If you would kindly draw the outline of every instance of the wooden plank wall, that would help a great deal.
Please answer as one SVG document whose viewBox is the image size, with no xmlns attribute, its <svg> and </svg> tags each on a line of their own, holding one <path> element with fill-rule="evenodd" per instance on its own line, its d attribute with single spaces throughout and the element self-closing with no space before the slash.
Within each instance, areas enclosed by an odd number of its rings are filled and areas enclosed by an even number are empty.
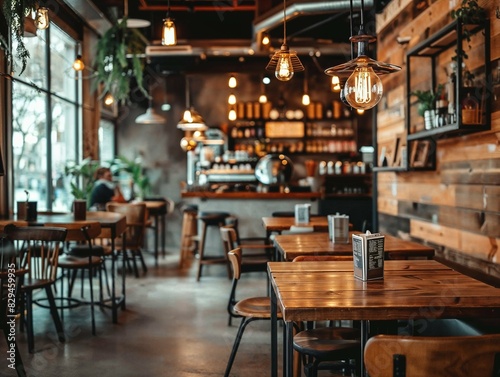
<svg viewBox="0 0 500 377">
<path fill-rule="evenodd" d="M 494 278 L 500 278 L 500 253 L 497 248 L 500 243 L 500 100 L 500 85 L 496 84 L 494 88 L 490 131 L 438 141 L 436 148 L 437 167 L 435 171 L 393 172 L 377 172 L 377 196 L 379 231 L 410 238 L 435 246 L 439 257 Z M 384 97 L 377 109 L 377 141 L 379 152 L 384 145 L 389 150 L 394 143 L 394 135 L 405 133 L 406 80 L 405 55 L 407 50 L 451 22 L 450 7 L 458 7 L 462 1 L 444 0 L 430 1 L 427 9 L 417 10 L 411 0 L 393 0 L 376 18 L 378 59 L 401 66 L 403 71 L 383 77 Z M 500 63 L 500 22 L 495 13 L 498 3 L 492 0 L 479 0 L 479 5 L 488 10 L 491 28 L 491 59 L 494 71 Z M 477 68 L 476 54 L 472 53 L 466 63 L 470 69 Z M 397 36 L 410 37 L 410 42 L 404 46 L 397 43 Z"/>
</svg>

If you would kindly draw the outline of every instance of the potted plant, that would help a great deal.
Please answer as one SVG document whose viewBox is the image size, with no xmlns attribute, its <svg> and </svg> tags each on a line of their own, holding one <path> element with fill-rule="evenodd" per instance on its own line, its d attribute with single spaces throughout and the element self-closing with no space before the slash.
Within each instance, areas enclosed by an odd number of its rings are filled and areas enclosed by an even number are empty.
<svg viewBox="0 0 500 377">
<path fill-rule="evenodd" d="M 131 196 L 139 199 L 143 199 L 149 192 L 151 185 L 148 177 L 144 173 L 142 165 L 139 161 L 129 159 L 123 156 L 119 156 L 111 163 L 110 168 L 114 173 L 119 171 L 123 171 L 130 174 L 131 180 Z"/>
<path fill-rule="evenodd" d="M 87 200 L 87 207 L 90 203 L 89 200 L 94 184 L 94 178 L 96 170 L 99 168 L 99 164 L 89 158 L 86 158 L 79 164 L 73 161 L 67 163 L 64 170 L 66 176 L 70 176 L 71 178 L 70 184 L 71 190 L 71 194 L 74 196 L 75 200 Z"/>
<path fill-rule="evenodd" d="M 20 74 L 22 74 L 27 66 L 27 62 L 30 57 L 30 54 L 23 40 L 25 33 L 25 22 L 30 21 L 34 25 L 34 20 L 30 17 L 32 13 L 36 11 L 39 2 L 36 0 L 4 0 L 2 6 L 2 12 L 5 19 L 6 20 L 7 30 L 11 37 L 1 36 L 1 44 L 6 52 L 7 56 L 11 63 L 14 63 L 14 54 L 12 50 L 12 37 L 17 43 L 15 55 L 16 61 L 20 61 L 21 66 L 20 70 Z M 12 69 L 14 72 L 14 68 L 12 65 Z"/>
<path fill-rule="evenodd" d="M 123 18 L 120 22 L 116 22 L 99 40 L 96 47 L 95 62 L 95 79 L 93 82 L 93 90 L 100 89 L 103 96 L 109 93 L 113 96 L 114 100 L 123 104 L 129 102 L 129 97 L 132 85 L 132 81 L 134 78 L 138 88 L 148 99 L 149 95 L 143 86 L 143 64 L 138 56 L 144 53 L 145 45 L 145 40 L 141 33 L 135 28 L 127 28 L 127 19 Z M 130 62 L 127 56 L 131 56 Z"/>
<path fill-rule="evenodd" d="M 409 93 L 417 98 L 418 102 L 418 106 L 417 111 L 420 116 L 424 117 L 424 125 L 425 129 L 431 129 L 433 125 L 434 121 L 434 112 L 436 100 L 440 98 L 444 85 L 440 84 L 435 91 L 431 90 L 417 90 Z"/>
</svg>

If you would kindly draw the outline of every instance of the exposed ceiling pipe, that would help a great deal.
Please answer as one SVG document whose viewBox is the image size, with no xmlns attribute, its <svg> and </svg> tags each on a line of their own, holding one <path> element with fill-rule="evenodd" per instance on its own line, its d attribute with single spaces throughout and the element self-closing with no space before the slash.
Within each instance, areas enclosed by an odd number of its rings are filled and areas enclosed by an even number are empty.
<svg viewBox="0 0 500 377">
<path fill-rule="evenodd" d="M 286 10 L 287 22 L 292 19 L 301 16 L 334 13 L 349 11 L 351 6 L 351 0 L 337 0 L 335 1 L 299 2 L 287 6 Z M 262 48 L 261 43 L 263 34 L 276 27 L 283 24 L 283 9 L 280 7 L 276 7 L 275 9 L 267 13 L 262 16 L 263 19 L 254 23 L 253 28 L 253 34 L 252 41 L 255 50 L 259 51 Z M 364 11 L 371 9 L 374 5 L 374 0 L 364 0 Z M 361 0 L 353 0 L 353 10 L 361 10 Z"/>
</svg>

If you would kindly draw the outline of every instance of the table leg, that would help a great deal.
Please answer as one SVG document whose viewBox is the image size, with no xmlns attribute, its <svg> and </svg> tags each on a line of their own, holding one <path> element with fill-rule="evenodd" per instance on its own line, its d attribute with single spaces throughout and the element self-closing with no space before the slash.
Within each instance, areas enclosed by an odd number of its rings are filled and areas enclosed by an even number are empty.
<svg viewBox="0 0 500 377">
<path fill-rule="evenodd" d="M 154 216 L 154 248 L 155 262 L 155 266 L 158 267 L 158 256 L 159 252 L 158 249 L 159 229 L 159 225 L 158 220 L 159 222 L 159 217 L 156 213 Z"/>
<path fill-rule="evenodd" d="M 161 240 L 162 256 L 165 257 L 166 253 L 165 247 L 166 241 L 166 214 L 165 216 L 164 214 L 160 216 L 161 226 Z"/>
<path fill-rule="evenodd" d="M 363 377 L 367 376 L 364 365 L 364 348 L 366 343 L 368 339 L 368 334 L 369 330 L 368 328 L 369 324 L 369 320 L 361 320 L 361 326 L 360 330 L 361 334 L 361 357 L 359 369 L 360 371 L 360 376 Z"/>
<path fill-rule="evenodd" d="M 112 273 L 111 281 L 112 279 L 111 299 L 112 321 L 113 323 L 117 323 L 117 311 L 116 296 L 115 289 L 116 267 L 116 258 L 118 258 L 118 254 L 116 250 L 115 249 L 115 239 L 114 234 L 111 239 L 112 260 L 111 275 Z M 123 272 L 122 270 L 122 275 L 124 275 L 125 269 Z"/>
<path fill-rule="evenodd" d="M 285 323 L 286 328 L 286 332 L 284 335 L 284 351 L 283 351 L 285 355 L 284 359 L 286 360 L 286 364 L 284 367 L 284 376 L 289 377 L 294 377 L 293 358 L 293 322 L 289 321 Z"/>
<path fill-rule="evenodd" d="M 277 362 L 278 354 L 277 325 L 277 298 L 274 290 L 270 282 L 270 286 L 269 288 L 270 292 L 271 308 L 271 377 L 277 377 L 278 371 L 278 367 Z"/>
</svg>

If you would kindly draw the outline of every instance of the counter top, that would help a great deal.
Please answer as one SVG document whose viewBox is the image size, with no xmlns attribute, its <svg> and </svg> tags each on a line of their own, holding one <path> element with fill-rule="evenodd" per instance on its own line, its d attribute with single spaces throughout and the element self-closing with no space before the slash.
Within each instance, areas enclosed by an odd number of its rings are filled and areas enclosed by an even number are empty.
<svg viewBox="0 0 500 377">
<path fill-rule="evenodd" d="M 214 199 L 252 199 L 261 200 L 284 199 L 311 199 L 313 200 L 321 198 L 322 194 L 318 192 L 293 192 L 289 193 L 271 192 L 266 193 L 260 192 L 249 192 L 245 191 L 239 192 L 220 192 L 222 193 L 205 191 L 185 191 L 181 193 L 182 198 L 191 198 Z"/>
</svg>

